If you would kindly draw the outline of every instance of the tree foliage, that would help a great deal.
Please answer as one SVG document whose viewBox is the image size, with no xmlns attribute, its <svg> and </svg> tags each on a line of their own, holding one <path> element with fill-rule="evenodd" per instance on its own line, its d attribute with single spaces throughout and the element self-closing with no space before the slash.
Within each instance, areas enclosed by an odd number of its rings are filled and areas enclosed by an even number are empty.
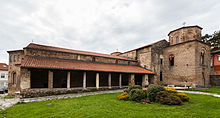
<svg viewBox="0 0 220 118">
<path fill-rule="evenodd" d="M 220 31 L 216 32 L 213 32 L 215 33 L 211 35 L 207 34 L 203 36 L 202 37 L 202 41 L 205 41 L 203 42 L 211 44 L 211 51 L 220 50 Z"/>
</svg>

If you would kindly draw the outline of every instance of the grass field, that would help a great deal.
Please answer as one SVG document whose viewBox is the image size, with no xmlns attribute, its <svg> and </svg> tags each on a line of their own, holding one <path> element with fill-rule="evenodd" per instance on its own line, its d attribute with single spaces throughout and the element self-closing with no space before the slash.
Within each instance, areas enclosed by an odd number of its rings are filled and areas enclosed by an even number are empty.
<svg viewBox="0 0 220 118">
<path fill-rule="evenodd" d="M 194 88 L 188 89 L 185 90 L 192 91 L 198 91 L 211 93 L 215 93 L 220 94 L 220 88 L 213 87 L 206 89 L 207 88 L 198 89 Z"/>
<path fill-rule="evenodd" d="M 9 108 L 5 111 L 1 111 L 1 117 L 14 118 L 72 118 L 76 118 L 74 117 L 81 118 L 89 117 L 96 118 L 122 118 L 139 118 L 141 117 L 150 118 L 197 118 L 220 117 L 220 98 L 216 98 L 212 96 L 191 94 L 187 94 L 191 97 L 190 102 L 186 103 L 180 106 L 174 106 L 162 105 L 157 103 L 149 104 L 142 104 L 134 102 L 128 101 L 120 101 L 115 98 L 121 93 L 114 93 L 112 94 L 107 94 L 88 96 L 76 98 L 72 98 L 59 100 L 50 100 L 46 101 L 36 102 L 17 104 L 14 106 Z"/>
</svg>

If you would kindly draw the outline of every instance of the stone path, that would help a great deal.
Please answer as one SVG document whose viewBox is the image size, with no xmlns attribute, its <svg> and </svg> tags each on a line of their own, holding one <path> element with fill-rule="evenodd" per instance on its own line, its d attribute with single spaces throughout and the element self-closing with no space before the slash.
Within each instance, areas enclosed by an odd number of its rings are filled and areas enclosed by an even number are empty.
<svg viewBox="0 0 220 118">
<path fill-rule="evenodd" d="M 212 96 L 220 98 L 220 95 L 219 94 L 211 93 L 202 92 L 196 91 L 188 91 L 178 90 L 178 92 L 187 93 L 199 94 L 206 95 L 212 95 Z"/>
<path fill-rule="evenodd" d="M 41 97 L 30 98 L 26 98 L 20 99 L 21 98 L 5 99 L 0 99 L 0 109 L 4 110 L 9 107 L 10 107 L 19 102 L 23 102 L 27 103 L 25 102 L 41 101 L 56 99 L 61 99 L 70 98 L 86 96 L 93 95 L 101 94 L 110 93 L 122 92 L 124 90 L 110 90 L 108 91 L 101 91 L 93 92 L 77 93 L 71 94 L 57 95 Z M 178 92 L 189 93 L 200 94 L 207 95 L 211 95 L 215 97 L 219 97 L 220 99 L 220 95 L 212 93 L 208 93 L 196 91 L 188 91 L 178 90 Z"/>
</svg>

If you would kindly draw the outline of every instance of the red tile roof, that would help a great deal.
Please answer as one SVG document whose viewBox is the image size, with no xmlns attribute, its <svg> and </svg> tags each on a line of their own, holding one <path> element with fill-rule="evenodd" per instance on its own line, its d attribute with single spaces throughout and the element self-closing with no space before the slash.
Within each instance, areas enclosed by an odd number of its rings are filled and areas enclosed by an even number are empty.
<svg viewBox="0 0 220 118">
<path fill-rule="evenodd" d="M 152 72 L 141 67 L 137 66 L 123 65 L 109 64 L 99 63 L 87 62 L 68 60 L 59 59 L 40 57 L 26 56 L 22 62 L 21 66 L 23 67 L 30 68 L 39 68 L 52 69 L 56 69 L 73 70 L 79 70 L 96 71 L 113 72 L 133 73 L 141 73 L 150 74 L 154 74 L 154 72 Z"/>
<path fill-rule="evenodd" d="M 45 50 L 55 51 L 62 52 L 73 53 L 77 54 L 90 55 L 102 57 L 112 58 L 126 60 L 138 61 L 136 60 L 130 59 L 114 55 L 106 54 L 91 52 L 76 50 L 62 48 L 50 46 L 42 45 L 31 43 L 26 47 L 23 49 L 28 48 L 36 49 Z"/>
<path fill-rule="evenodd" d="M 7 71 L 8 71 L 8 65 L 4 63 L 0 63 L 0 70 Z"/>
</svg>

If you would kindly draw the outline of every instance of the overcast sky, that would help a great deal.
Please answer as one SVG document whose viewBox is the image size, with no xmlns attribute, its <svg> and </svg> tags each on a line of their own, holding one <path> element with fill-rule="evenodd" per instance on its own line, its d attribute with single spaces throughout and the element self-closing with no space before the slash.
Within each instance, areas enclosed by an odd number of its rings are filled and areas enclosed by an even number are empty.
<svg viewBox="0 0 220 118">
<path fill-rule="evenodd" d="M 8 55 L 6 51 L 17 49 L 21 49 L 33 41 L 35 43 L 61 47 L 89 51 L 93 51 L 103 53 L 110 53 L 117 50 L 122 52 L 163 39 L 168 39 L 167 35 L 170 31 L 183 26 L 182 23 L 186 21 L 186 26 L 191 25 L 198 25 L 203 27 L 203 35 L 207 33 L 211 34 L 215 31 L 220 30 L 220 0 L 0 0 L 0 62 L 8 63 Z"/>
</svg>

